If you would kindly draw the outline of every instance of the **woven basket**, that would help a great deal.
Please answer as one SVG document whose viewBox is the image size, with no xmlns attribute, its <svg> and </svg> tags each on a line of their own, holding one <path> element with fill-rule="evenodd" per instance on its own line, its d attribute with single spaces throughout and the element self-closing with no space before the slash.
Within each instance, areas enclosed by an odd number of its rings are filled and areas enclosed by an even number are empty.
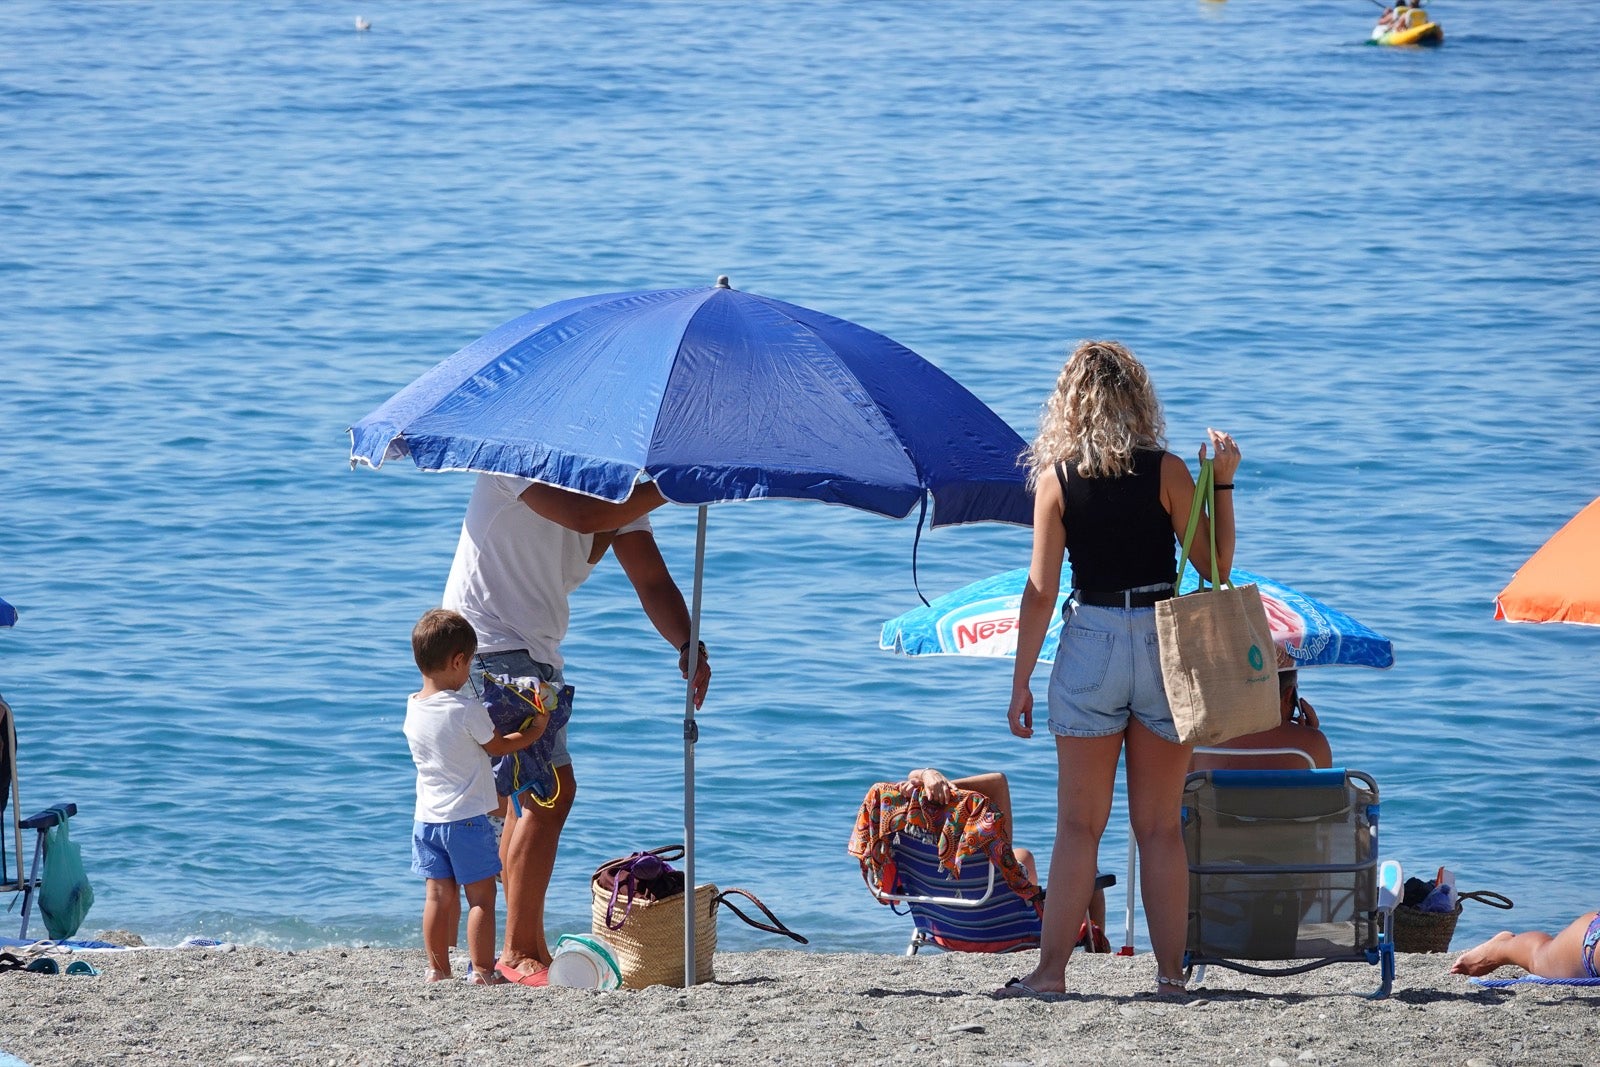
<svg viewBox="0 0 1600 1067">
<path fill-rule="evenodd" d="M 652 985 L 685 986 L 684 943 L 684 901 L 681 895 L 658 901 L 635 900 L 620 930 L 607 928 L 606 913 L 612 895 L 592 882 L 591 931 L 606 940 L 621 970 L 623 987 L 636 990 Z M 716 885 L 702 884 L 695 888 L 695 983 L 709 982 L 713 977 L 713 957 L 716 947 L 715 899 L 718 893 Z"/>
<path fill-rule="evenodd" d="M 1397 905 L 1393 911 L 1394 920 L 1393 943 L 1397 951 L 1416 953 L 1447 953 L 1463 905 L 1459 900 L 1452 912 L 1424 912 L 1413 906 Z"/>
</svg>

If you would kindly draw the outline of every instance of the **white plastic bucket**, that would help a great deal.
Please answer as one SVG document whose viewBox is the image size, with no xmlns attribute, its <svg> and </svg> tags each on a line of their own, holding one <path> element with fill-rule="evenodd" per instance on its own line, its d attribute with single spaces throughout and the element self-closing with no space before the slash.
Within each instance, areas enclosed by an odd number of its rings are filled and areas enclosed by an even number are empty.
<svg viewBox="0 0 1600 1067">
<path fill-rule="evenodd" d="M 558 939 L 549 969 L 549 984 L 555 986 L 604 990 L 616 989 L 621 987 L 621 970 L 602 939 L 588 935 L 563 935 Z"/>
</svg>

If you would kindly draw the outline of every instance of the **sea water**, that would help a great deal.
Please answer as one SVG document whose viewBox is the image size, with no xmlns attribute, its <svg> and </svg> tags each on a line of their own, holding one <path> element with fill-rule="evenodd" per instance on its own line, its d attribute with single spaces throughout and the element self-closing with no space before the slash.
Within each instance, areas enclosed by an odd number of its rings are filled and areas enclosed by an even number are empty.
<svg viewBox="0 0 1600 1067">
<path fill-rule="evenodd" d="M 713 279 L 855 320 L 904 342 L 963 382 L 1025 435 L 1074 340 L 1118 337 L 1148 362 L 1165 403 L 1172 449 L 1192 459 L 1208 425 L 1240 439 L 1238 563 L 1317 595 L 1394 638 L 1393 670 L 1309 670 L 1301 679 L 1341 762 L 1373 774 L 1382 788 L 1382 855 L 1515 898 L 1510 917 L 1468 905 L 1457 946 L 1509 925 L 1554 928 L 1597 903 L 1593 861 L 1600 804 L 1600 632 L 1494 622 L 1492 598 L 1529 554 L 1600 489 L 1600 62 L 1600 11 L 1568 5 L 1561 35 L 1542 33 L 1513 5 L 1436 3 L 1448 39 L 1437 51 L 1364 46 L 1373 12 L 1347 2 L 1104 5 L 771 3 L 225 5 L 9 2 L 0 17 L 0 594 L 22 610 L 17 629 L 0 633 L 0 689 L 18 712 L 24 809 L 66 799 L 98 897 L 85 931 L 128 926 L 156 942 L 192 933 L 281 946 L 416 944 L 421 887 L 408 871 L 412 770 L 401 731 L 413 620 L 440 599 L 471 476 L 348 469 L 347 426 L 456 348 L 526 309 L 583 293 L 710 284 Z M 715 674 L 696 751 L 697 874 L 754 891 L 817 949 L 898 950 L 910 923 L 871 901 L 844 846 L 864 790 L 919 765 L 1011 775 L 1018 841 L 1047 852 L 1054 825 L 1054 747 L 1007 733 L 1008 663 L 904 659 L 878 650 L 880 622 L 918 603 L 911 565 L 914 525 L 818 504 L 758 501 L 710 509 L 704 632 Z M 571 741 L 580 787 L 549 899 L 551 933 L 588 928 L 587 875 L 605 858 L 683 838 L 682 694 L 673 651 L 651 630 L 613 562 L 575 595 L 568 676 L 579 692 Z M 924 536 L 915 578 L 930 595 L 1027 561 L 1027 530 L 976 525 Z M 666 559 L 688 591 L 695 513 L 670 507 L 654 516 Z M 1099 860 L 1120 870 L 1128 836 L 1120 790 Z M 788 945 L 724 920 L 724 946 Z M 1112 940 L 1122 931 L 1121 886 L 1112 891 Z"/>
</svg>

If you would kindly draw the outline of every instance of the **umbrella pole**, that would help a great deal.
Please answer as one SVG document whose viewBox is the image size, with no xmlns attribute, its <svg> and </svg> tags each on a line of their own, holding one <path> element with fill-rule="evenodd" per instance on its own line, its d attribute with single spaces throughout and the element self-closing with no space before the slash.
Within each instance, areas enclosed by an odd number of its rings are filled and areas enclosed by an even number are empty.
<svg viewBox="0 0 1600 1067">
<path fill-rule="evenodd" d="M 684 930 L 685 988 L 693 986 L 696 981 L 695 891 L 694 844 L 694 746 L 698 737 L 698 727 L 695 719 L 694 684 L 699 662 L 699 642 L 705 550 L 707 531 L 707 505 L 701 505 L 698 510 L 698 517 L 688 653 L 684 726 L 684 837 L 685 857 Z"/>
<path fill-rule="evenodd" d="M 1134 954 L 1134 928 L 1135 884 L 1137 876 L 1136 851 L 1136 843 L 1130 819 L 1129 834 L 1125 919 L 1125 936 L 1119 955 L 1130 956 Z"/>
</svg>

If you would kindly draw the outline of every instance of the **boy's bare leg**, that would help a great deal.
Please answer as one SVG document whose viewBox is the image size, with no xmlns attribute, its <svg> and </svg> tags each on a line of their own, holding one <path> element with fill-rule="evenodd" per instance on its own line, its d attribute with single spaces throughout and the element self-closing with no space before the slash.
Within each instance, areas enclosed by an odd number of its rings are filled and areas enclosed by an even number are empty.
<svg viewBox="0 0 1600 1067">
<path fill-rule="evenodd" d="M 1554 937 L 1539 931 L 1529 931 L 1517 934 L 1505 931 L 1461 954 L 1451 966 L 1452 973 L 1478 976 L 1488 974 L 1502 966 L 1514 965 L 1540 977 L 1559 979 L 1587 977 L 1582 956 L 1583 940 L 1589 925 L 1596 917 L 1596 912 L 1589 912 L 1576 920 Z"/>
<path fill-rule="evenodd" d="M 465 886 L 465 894 L 469 908 L 467 922 L 467 946 L 473 970 L 484 982 L 492 982 L 498 977 L 495 970 L 496 955 L 495 916 L 496 878 L 492 876 Z"/>
<path fill-rule="evenodd" d="M 455 942 L 460 919 L 460 895 L 457 883 L 452 879 L 427 879 L 422 926 L 423 940 L 428 962 L 428 982 L 451 978 L 450 947 Z"/>
<path fill-rule="evenodd" d="M 520 817 L 509 811 L 505 830 L 506 858 L 503 874 L 506 890 L 506 920 L 505 943 L 500 959 L 507 966 L 530 974 L 548 965 L 551 959 L 544 928 L 544 907 L 562 829 L 572 805 L 577 787 L 571 765 L 556 768 L 559 790 L 554 806 L 549 809 L 525 799 Z"/>
</svg>

